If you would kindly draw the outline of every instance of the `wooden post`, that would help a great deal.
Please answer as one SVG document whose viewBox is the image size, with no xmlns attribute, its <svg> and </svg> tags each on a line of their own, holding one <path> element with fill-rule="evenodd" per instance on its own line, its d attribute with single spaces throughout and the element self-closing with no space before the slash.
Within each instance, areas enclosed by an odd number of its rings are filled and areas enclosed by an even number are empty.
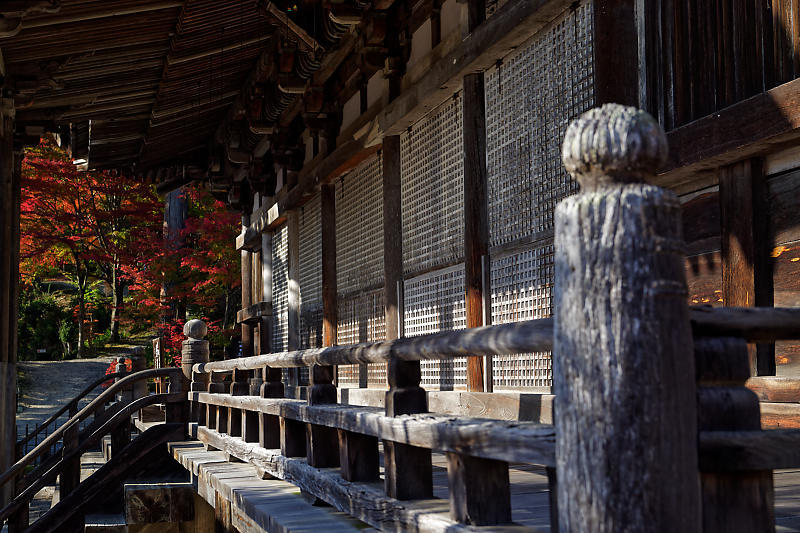
<svg viewBox="0 0 800 533">
<path fill-rule="evenodd" d="M 187 339 L 182 342 L 182 352 L 181 365 L 183 373 L 185 379 L 191 381 L 190 390 L 206 392 L 209 388 L 210 376 L 206 373 L 195 373 L 192 369 L 194 364 L 209 362 L 209 342 L 203 339 L 207 333 L 207 326 L 202 320 L 194 319 L 189 321 L 184 325 L 183 332 Z M 199 423 L 205 420 L 205 406 L 194 401 L 191 407 L 191 419 Z"/>
<path fill-rule="evenodd" d="M 65 499 L 80 483 L 80 455 L 77 455 L 69 460 L 65 460 L 61 471 L 59 475 L 59 494 L 61 500 Z M 65 458 L 78 449 L 79 443 L 79 425 L 74 423 L 64 431 L 63 437 L 62 456 Z M 114 448 L 113 433 L 112 435 L 112 456 L 119 451 L 120 447 Z M 125 426 L 130 431 L 129 425 L 123 423 L 121 426 Z"/>
<path fill-rule="evenodd" d="M 383 197 L 384 219 L 384 263 L 385 283 L 384 287 L 386 335 L 388 341 L 399 337 L 401 316 L 399 306 L 398 283 L 403 281 L 403 266 L 400 181 L 400 136 L 384 137 L 383 148 Z M 431 450 L 388 441 L 384 441 L 385 486 L 387 495 L 401 500 L 431 497 L 433 493 L 431 456 Z M 386 394 L 385 406 L 387 416 L 397 416 L 405 414 L 423 413 L 428 411 L 426 392 L 421 387 L 421 370 L 419 361 L 407 362 L 391 359 L 387 369 L 389 388 Z"/>
<path fill-rule="evenodd" d="M 308 464 L 317 468 L 334 467 L 339 465 L 339 455 L 337 430 L 326 426 L 311 424 L 306 424 L 307 443 L 306 448 Z M 312 365 L 309 370 L 310 374 L 310 386 L 308 390 L 308 405 L 333 404 L 337 403 L 337 393 L 336 388 L 333 384 L 333 366 Z"/>
<path fill-rule="evenodd" d="M 689 324 L 679 202 L 673 193 L 644 183 L 667 157 L 665 133 L 650 115 L 634 108 L 608 104 L 584 114 L 569 126 L 563 143 L 563 161 L 568 171 L 580 182 L 582 192 L 559 203 L 555 217 L 555 316 L 553 353 L 559 522 L 560 532 L 665 531 L 698 532 L 700 523 L 695 388 L 691 330 Z"/>
<path fill-rule="evenodd" d="M 291 210 L 287 216 L 288 280 L 288 294 L 287 333 L 287 350 L 292 351 L 300 349 L 300 329 L 299 325 L 300 301 L 299 272 L 299 217 L 296 210 Z M 289 386 L 297 387 L 301 386 L 299 369 L 293 368 L 289 370 Z"/>
<path fill-rule="evenodd" d="M 281 455 L 288 457 L 301 457 L 306 456 L 306 428 L 304 423 L 281 417 L 280 420 L 280 443 Z"/>
<path fill-rule="evenodd" d="M 20 188 L 19 156 L 15 157 L 13 149 L 13 139 L 15 110 L 12 98 L 0 98 L 0 470 L 4 471 L 13 464 L 16 439 L 16 388 L 18 289 L 19 241 Z M 0 488 L 0 502 L 8 503 L 13 496 L 13 484 L 7 484 Z"/>
<path fill-rule="evenodd" d="M 511 504 L 508 462 L 473 457 L 454 453 L 447 453 L 448 465 L 448 480 L 451 517 L 460 523 L 478 526 L 503 524 L 511 522 Z"/>
<path fill-rule="evenodd" d="M 466 75 L 463 80 L 464 92 L 463 113 L 464 173 L 464 233 L 465 255 L 466 322 L 468 328 L 483 326 L 484 297 L 491 298 L 491 292 L 489 286 L 484 286 L 483 259 L 489 252 L 488 208 L 487 202 L 486 137 L 485 104 L 484 99 L 484 75 L 480 73 Z M 484 368 L 482 356 L 472 356 L 467 358 L 467 387 L 469 391 L 484 391 Z"/>
<path fill-rule="evenodd" d="M 756 431 L 761 429 L 759 400 L 755 393 L 745 387 L 744 383 L 750 375 L 750 366 L 747 346 L 744 340 L 728 338 L 700 338 L 695 340 L 694 348 L 698 386 L 698 430 L 703 431 Z M 701 472 L 703 532 L 752 533 L 775 530 L 773 478 L 772 470 L 740 472 Z"/>
<path fill-rule="evenodd" d="M 241 290 L 242 310 L 253 304 L 252 293 L 252 253 L 243 249 L 241 252 Z M 238 369 L 233 371 L 233 376 L 230 391 L 231 395 L 245 395 L 249 394 L 250 390 L 249 384 L 250 372 Z M 253 325 L 247 322 L 241 322 L 241 335 L 242 357 L 249 357 L 254 355 L 254 348 Z M 250 216 L 246 213 L 242 215 L 242 225 L 244 229 L 249 225 Z M 229 418 L 231 420 L 240 416 L 237 409 L 230 408 L 231 412 Z"/>
<path fill-rule="evenodd" d="M 748 159 L 719 169 L 719 176 L 722 247 L 722 297 L 725 305 L 745 307 L 758 306 L 773 307 L 773 291 L 768 224 L 769 214 L 767 206 L 767 186 L 761 159 Z M 749 347 L 751 374 L 756 375 L 775 375 L 776 369 L 774 344 L 761 344 Z"/>
<path fill-rule="evenodd" d="M 130 443 L 130 438 L 131 428 L 130 419 L 126 418 L 111 431 L 111 449 L 112 457 L 119 452 Z M 66 431 L 64 439 L 65 441 L 64 449 L 66 449 Z M 78 462 L 78 472 L 80 469 L 79 460 Z"/>
</svg>

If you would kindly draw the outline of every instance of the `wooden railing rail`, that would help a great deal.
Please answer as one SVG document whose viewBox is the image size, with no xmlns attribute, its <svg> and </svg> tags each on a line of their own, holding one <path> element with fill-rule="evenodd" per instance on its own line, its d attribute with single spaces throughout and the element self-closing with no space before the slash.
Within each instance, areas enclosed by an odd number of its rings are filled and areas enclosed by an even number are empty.
<svg viewBox="0 0 800 533">
<path fill-rule="evenodd" d="M 111 401 L 117 393 L 130 387 L 136 382 L 156 377 L 168 377 L 177 384 L 182 383 L 183 376 L 180 368 L 165 368 L 161 369 L 150 369 L 127 375 L 109 387 L 43 441 L 27 454 L 14 463 L 11 467 L 0 475 L 0 487 L 14 478 L 28 465 L 32 463 L 35 458 L 45 453 L 50 446 L 62 438 L 65 432 L 90 416 L 96 411 L 103 408 L 107 402 Z"/>
</svg>

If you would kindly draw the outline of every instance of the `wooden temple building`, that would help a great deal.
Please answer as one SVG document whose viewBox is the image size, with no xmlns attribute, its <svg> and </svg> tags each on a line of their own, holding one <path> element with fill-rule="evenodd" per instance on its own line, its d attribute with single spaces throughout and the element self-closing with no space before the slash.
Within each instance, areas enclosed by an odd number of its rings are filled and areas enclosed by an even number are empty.
<svg viewBox="0 0 800 533">
<path fill-rule="evenodd" d="M 800 242 L 800 2 L 796 0 L 302 0 L 8 0 L 0 2 L 0 477 L 4 492 L 0 517 L 17 531 L 145 531 L 138 526 L 92 523 L 91 501 L 117 492 L 136 466 L 158 452 L 190 472 L 191 488 L 125 485 L 125 502 L 170 500 L 170 522 L 192 522 L 193 531 L 307 531 L 312 520 L 324 531 L 522 531 L 534 528 L 514 502 L 515 465 L 539 465 L 544 502 L 537 511 L 551 531 L 773 531 L 776 520 L 773 470 L 800 467 L 800 314 Z M 57 134 L 82 169 L 114 169 L 146 180 L 168 195 L 197 180 L 242 214 L 242 231 L 234 244 L 242 258 L 242 358 L 210 363 L 202 325 L 187 326 L 183 372 L 153 368 L 121 379 L 24 457 L 15 455 L 16 331 L 21 150 L 47 133 Z M 27 509 L 35 489 L 59 476 L 61 502 L 35 522 Z M 81 483 L 80 456 L 110 434 L 111 461 Z M 133 382 L 169 376 L 171 389 L 105 404 Z M 135 421 L 141 434 L 130 441 L 130 416 L 150 404 L 164 404 L 163 424 Z M 177 501 L 195 498 L 194 513 L 184 516 Z M 435 492 L 437 471 L 446 471 L 442 496 Z M 284 503 L 295 518 L 281 518 Z"/>
</svg>

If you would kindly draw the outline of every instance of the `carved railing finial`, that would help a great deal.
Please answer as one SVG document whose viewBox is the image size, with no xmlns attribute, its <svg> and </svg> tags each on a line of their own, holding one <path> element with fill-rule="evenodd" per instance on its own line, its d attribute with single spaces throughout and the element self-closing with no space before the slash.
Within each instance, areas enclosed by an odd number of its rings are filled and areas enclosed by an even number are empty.
<svg viewBox="0 0 800 533">
<path fill-rule="evenodd" d="M 562 149 L 563 162 L 568 172 L 579 181 L 583 190 L 593 190 L 601 186 L 617 183 L 644 182 L 646 177 L 653 175 L 666 160 L 668 147 L 663 129 L 651 115 L 639 109 L 615 104 L 606 104 L 601 107 L 589 110 L 573 121 L 566 131 Z"/>
<path fill-rule="evenodd" d="M 193 319 L 186 322 L 184 326 L 183 331 L 184 335 L 190 338 L 198 340 L 202 340 L 206 336 L 207 332 L 207 326 L 204 321 L 197 319 Z"/>
<path fill-rule="evenodd" d="M 188 338 L 182 342 L 182 360 L 181 365 L 187 380 L 193 381 L 192 368 L 195 363 L 204 363 L 209 361 L 209 342 L 203 339 L 207 333 L 207 327 L 204 321 L 197 319 L 193 319 L 186 322 L 184 326 L 183 333 Z M 208 376 L 203 374 L 200 382 L 193 382 L 191 390 L 207 390 Z"/>
</svg>

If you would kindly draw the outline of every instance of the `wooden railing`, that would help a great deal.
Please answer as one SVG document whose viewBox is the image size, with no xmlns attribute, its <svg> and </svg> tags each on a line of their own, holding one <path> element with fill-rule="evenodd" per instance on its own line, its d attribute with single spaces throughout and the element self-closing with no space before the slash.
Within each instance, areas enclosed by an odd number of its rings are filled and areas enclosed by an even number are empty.
<svg viewBox="0 0 800 533">
<path fill-rule="evenodd" d="M 0 511 L 0 525 L 9 518 L 13 521 L 17 519 L 27 528 L 27 508 L 32 498 L 43 487 L 59 478 L 59 489 L 62 500 L 80 484 L 80 459 L 82 454 L 96 447 L 106 435 L 111 435 L 112 456 L 126 447 L 130 440 L 130 416 L 147 405 L 166 403 L 166 422 L 184 422 L 186 418 L 186 400 L 183 374 L 179 368 L 162 368 L 130 373 L 120 373 L 123 377 L 109 387 L 50 434 L 32 450 L 18 460 L 7 470 L 0 475 L 0 487 L 11 482 L 15 483 L 14 499 Z M 118 393 L 133 389 L 135 384 L 157 377 L 166 377 L 170 379 L 170 392 L 145 396 L 115 403 L 111 409 L 106 409 L 106 405 L 113 400 Z M 60 455 L 51 457 L 27 474 L 23 475 L 26 468 L 35 464 L 37 459 L 48 454 L 53 445 L 59 441 L 63 442 Z M 91 416 L 95 418 L 81 432 L 81 422 L 88 421 Z M 114 376 L 103 376 L 101 383 Z"/>
<path fill-rule="evenodd" d="M 800 309 L 687 308 L 679 204 L 673 194 L 643 183 L 666 157 L 664 134 L 652 118 L 629 108 L 606 106 L 588 113 L 571 125 L 564 143 L 565 167 L 581 182 L 582 192 L 561 203 L 556 213 L 554 318 L 351 346 L 338 346 L 208 363 L 198 327 L 189 342 L 194 355 L 184 358 L 186 376 L 191 376 L 192 434 L 209 445 L 256 466 L 264 474 L 291 481 L 305 492 L 380 529 L 394 531 L 458 531 L 472 525 L 512 526 L 509 463 L 543 464 L 549 477 L 552 531 L 572 532 L 653 531 L 774 531 L 772 468 L 800 466 L 800 431 L 760 429 L 758 397 L 745 386 L 750 371 L 746 342 L 800 339 Z M 427 413 L 425 391 L 420 388 L 420 360 L 533 352 L 553 349 L 555 425 L 442 416 Z M 388 362 L 388 386 L 385 409 L 336 404 L 332 365 Z M 310 368 L 308 401 L 284 399 L 279 368 Z M 433 499 L 431 451 L 447 454 L 449 501 Z M 264 381 L 259 397 L 246 395 L 247 372 L 262 369 Z M 384 485 L 379 486 L 380 441 L 383 445 Z M 232 373 L 230 386 L 222 379 Z"/>
<path fill-rule="evenodd" d="M 27 425 L 25 436 L 16 442 L 17 458 L 21 458 L 29 452 L 41 442 L 42 434 L 44 439 L 59 427 L 58 420 L 66 414 L 66 419 L 68 420 L 77 414 L 79 403 L 90 393 L 99 386 L 107 381 L 123 377 L 129 373 L 123 371 L 105 375 L 95 380 L 88 385 L 79 393 L 41 423 L 36 425 L 33 431 L 29 431 Z M 51 453 L 57 450 L 54 445 L 51 449 Z M 33 440 L 33 446 L 30 445 Z"/>
</svg>

